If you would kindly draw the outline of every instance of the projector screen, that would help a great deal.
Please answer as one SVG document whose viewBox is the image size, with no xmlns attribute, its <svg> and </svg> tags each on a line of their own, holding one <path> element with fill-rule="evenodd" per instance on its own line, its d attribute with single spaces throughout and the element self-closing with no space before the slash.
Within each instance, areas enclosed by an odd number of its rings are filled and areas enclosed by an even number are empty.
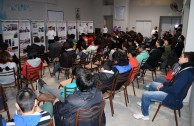
<svg viewBox="0 0 194 126">
<path fill-rule="evenodd" d="M 64 12 L 62 11 L 57 11 L 49 10 L 48 9 L 47 14 L 48 18 L 47 16 L 48 21 L 64 21 Z"/>
</svg>

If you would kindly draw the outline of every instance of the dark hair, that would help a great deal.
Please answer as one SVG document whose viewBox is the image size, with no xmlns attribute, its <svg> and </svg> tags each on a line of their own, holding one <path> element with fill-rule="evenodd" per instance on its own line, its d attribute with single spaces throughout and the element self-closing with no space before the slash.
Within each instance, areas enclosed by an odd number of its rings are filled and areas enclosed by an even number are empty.
<svg viewBox="0 0 194 126">
<path fill-rule="evenodd" d="M 40 38 L 36 36 L 35 38 L 34 36 L 34 42 L 40 42 Z"/>
<path fill-rule="evenodd" d="M 94 83 L 94 78 L 92 74 L 87 70 L 82 68 L 78 71 L 80 72 L 78 74 L 77 72 L 76 81 L 77 86 L 81 92 L 86 92 L 93 87 Z"/>
<path fill-rule="evenodd" d="M 83 66 L 78 65 L 74 66 L 72 68 L 72 75 L 77 76 L 78 73 L 79 75 L 79 71 L 84 68 L 81 67 Z"/>
<path fill-rule="evenodd" d="M 8 44 L 6 43 L 1 43 L 1 45 L 0 45 L 2 50 L 7 50 L 8 46 Z"/>
<path fill-rule="evenodd" d="M 36 95 L 32 89 L 28 88 L 24 88 L 22 89 L 17 93 L 16 97 L 16 101 L 23 113 L 24 112 L 28 112 L 32 110 L 33 109 L 36 97 Z"/>
<path fill-rule="evenodd" d="M 70 42 L 65 42 L 63 45 L 63 46 L 65 50 L 70 48 Z"/>
<path fill-rule="evenodd" d="M 183 35 L 181 35 L 179 36 L 182 42 L 184 42 L 185 38 Z"/>
<path fill-rule="evenodd" d="M 127 53 L 129 53 L 134 57 L 137 55 L 135 50 L 128 50 Z"/>
<path fill-rule="evenodd" d="M 118 51 L 117 51 L 112 54 L 112 58 L 115 62 L 115 59 L 117 61 L 125 56 L 124 55 L 122 52 Z"/>
<path fill-rule="evenodd" d="M 159 44 L 159 46 L 163 46 L 164 42 L 162 39 L 158 39 L 157 41 Z"/>
<path fill-rule="evenodd" d="M 1 51 L 0 52 L 0 62 L 2 63 L 6 63 L 10 60 L 11 56 L 12 55 L 8 54 L 10 53 L 4 50 L 3 50 Z"/>
<path fill-rule="evenodd" d="M 81 42 L 81 47 L 84 49 L 88 48 L 87 47 L 85 41 L 83 42 Z"/>
<path fill-rule="evenodd" d="M 188 61 L 194 63 L 194 52 L 183 52 L 184 56 L 184 57 L 188 58 Z"/>
<path fill-rule="evenodd" d="M 144 50 L 146 49 L 146 46 L 142 44 L 143 45 L 139 45 L 139 49 L 140 48 Z"/>
<path fill-rule="evenodd" d="M 54 41 L 59 41 L 59 37 L 57 36 L 55 36 L 54 39 Z"/>
<path fill-rule="evenodd" d="M 102 67 L 106 70 L 112 70 L 112 62 L 108 60 L 107 60 L 102 63 Z"/>
</svg>

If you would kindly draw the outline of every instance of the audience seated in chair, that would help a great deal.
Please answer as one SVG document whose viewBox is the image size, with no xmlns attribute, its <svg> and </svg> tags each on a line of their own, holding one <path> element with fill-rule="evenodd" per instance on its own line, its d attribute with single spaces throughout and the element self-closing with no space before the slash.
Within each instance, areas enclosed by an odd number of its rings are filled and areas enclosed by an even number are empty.
<svg viewBox="0 0 194 126">
<path fill-rule="evenodd" d="M 146 50 L 146 46 L 144 45 L 140 45 L 138 48 L 139 53 L 136 58 L 140 64 L 141 64 L 143 60 L 148 58 L 149 56 L 149 54 Z"/>
<path fill-rule="evenodd" d="M 115 54 L 114 52 L 112 57 L 113 57 L 114 64 L 113 68 L 118 71 L 119 74 L 124 74 L 128 75 L 130 71 L 132 68 L 128 61 L 127 56 L 122 53 L 123 52 L 116 51 Z M 125 82 L 118 82 L 120 83 L 116 84 L 116 90 L 120 89 L 121 87 L 124 83 Z"/>
<path fill-rule="evenodd" d="M 146 92 L 143 93 L 141 103 L 140 102 L 142 112 L 137 114 L 133 114 L 133 115 L 136 119 L 149 120 L 149 113 L 148 109 L 151 103 L 151 101 L 155 101 L 162 102 L 163 105 L 173 109 L 180 109 L 183 107 L 183 103 L 182 102 L 184 97 L 185 91 L 188 91 L 188 89 L 186 88 L 190 87 L 194 80 L 194 52 L 184 52 L 180 58 L 179 59 L 179 63 L 181 66 L 181 68 L 173 78 L 170 82 L 160 83 L 156 82 L 152 82 L 152 83 L 149 88 L 150 91 Z"/>
<path fill-rule="evenodd" d="M 14 70 L 12 69 L 13 67 L 16 73 L 17 71 L 17 67 L 15 63 L 13 62 L 12 61 L 11 55 L 10 55 L 8 51 L 0 51 L 0 73 L 6 72 Z M 14 75 L 10 75 L 12 76 L 0 76 L 0 85 L 9 84 L 13 83 L 14 81 L 15 83 L 15 79 Z"/>
<path fill-rule="evenodd" d="M 103 102 L 103 99 L 101 91 L 94 87 L 94 78 L 92 74 L 88 71 L 87 70 L 82 68 L 82 69 L 79 70 L 79 72 L 76 77 L 76 83 L 79 90 L 74 92 L 73 94 L 68 96 L 65 101 L 66 102 L 60 103 L 62 102 L 57 102 L 54 106 L 54 111 L 55 125 L 60 126 L 70 125 L 73 126 L 75 125 L 76 111 L 79 109 L 87 109 L 92 107 Z M 89 122 L 83 126 L 92 126 L 92 125 L 96 126 L 99 120 L 98 119 L 100 115 L 99 115 L 90 122 Z M 103 120 L 103 121 L 101 126 L 104 126 L 105 124 L 105 114 Z"/>
<path fill-rule="evenodd" d="M 56 42 L 49 44 L 48 50 L 49 50 L 50 57 L 53 59 L 60 56 L 60 52 L 62 47 L 62 45 L 59 41 L 59 37 L 57 35 L 56 37 L 55 35 L 54 40 Z"/>
<path fill-rule="evenodd" d="M 53 70 L 52 74 L 54 77 L 58 69 L 59 71 L 60 67 L 67 68 L 73 67 L 72 66 L 72 59 L 75 59 L 76 58 L 76 54 L 74 50 L 71 48 L 73 47 L 72 43 L 68 42 L 65 42 L 62 48 L 60 57 L 59 58 L 59 64 L 58 62 Z"/>
<path fill-rule="evenodd" d="M 43 104 L 40 108 L 38 105 L 38 102 L 36 98 L 36 94 L 34 93 L 32 89 L 28 88 L 24 88 L 18 92 L 16 96 L 16 101 L 15 105 L 17 109 L 16 113 L 15 113 L 13 118 L 14 120 L 14 122 L 8 122 L 7 125 L 9 125 L 14 126 L 12 125 L 21 126 L 35 126 L 44 125 L 49 123 L 51 119 L 51 116 L 50 116 L 52 113 L 53 107 L 51 103 L 47 103 Z M 43 111 L 41 108 L 41 107 L 45 109 Z"/>
<path fill-rule="evenodd" d="M 56 89 L 48 85 L 43 81 L 39 81 L 38 84 L 38 86 L 40 93 L 50 94 L 55 96 L 62 102 L 64 102 L 65 97 L 64 94 L 65 96 L 64 88 L 62 89 Z M 77 88 L 76 82 L 77 81 L 72 78 L 73 79 L 71 83 L 67 83 L 67 85 L 65 82 L 64 86 L 66 86 L 68 88 L 75 88 L 75 90 L 72 90 L 72 95 L 73 93 Z M 74 78 L 80 73 L 80 69 L 82 69 L 82 68 L 78 66 L 74 66 L 76 67 L 73 67 L 72 72 L 73 76 L 75 76 Z"/>
<path fill-rule="evenodd" d="M 112 62 L 110 61 L 104 61 L 104 63 L 102 63 L 102 67 L 100 72 L 99 73 L 95 73 L 94 76 L 95 80 L 95 84 L 97 81 L 100 81 L 100 84 L 103 85 L 107 85 L 111 83 L 112 81 L 113 83 L 113 81 L 116 76 L 116 72 L 112 70 Z M 110 89 L 104 89 L 103 87 L 102 92 L 103 93 L 104 93 L 108 90 L 112 90 Z"/>
</svg>

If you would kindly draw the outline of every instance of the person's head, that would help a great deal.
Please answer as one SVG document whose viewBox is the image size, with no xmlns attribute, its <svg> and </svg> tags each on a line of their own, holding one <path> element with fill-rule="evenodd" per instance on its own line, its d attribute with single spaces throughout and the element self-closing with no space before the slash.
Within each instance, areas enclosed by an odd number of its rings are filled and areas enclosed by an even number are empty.
<svg viewBox="0 0 194 126">
<path fill-rule="evenodd" d="M 4 50 L 3 50 L 1 51 L 0 52 L 0 63 L 3 63 L 4 64 L 10 61 L 11 59 L 11 55 L 9 54 L 10 53 Z"/>
<path fill-rule="evenodd" d="M 21 110 L 22 113 L 30 112 L 34 112 L 35 106 L 37 106 L 37 104 L 36 95 L 32 89 L 28 88 L 24 88 L 19 91 L 18 92 L 16 96 L 16 104 L 15 104 L 17 109 L 20 110 Z"/>
<path fill-rule="evenodd" d="M 179 43 L 180 42 L 184 42 L 185 38 L 183 35 L 180 35 L 178 38 Z"/>
<path fill-rule="evenodd" d="M 179 64 L 183 64 L 189 62 L 193 64 L 194 64 L 194 52 L 183 52 L 183 53 L 179 59 Z"/>
<path fill-rule="evenodd" d="M 164 42 L 162 39 L 158 39 L 156 42 L 156 47 L 160 47 L 163 46 Z"/>
<path fill-rule="evenodd" d="M 48 30 L 52 30 L 52 26 L 50 26 L 49 25 Z"/>
<path fill-rule="evenodd" d="M 102 65 L 102 70 L 101 68 L 102 72 L 104 70 L 108 70 L 108 71 L 112 70 L 112 65 L 113 65 L 111 61 L 107 60 L 103 62 Z"/>
<path fill-rule="evenodd" d="M 136 57 L 136 51 L 134 50 L 128 50 L 127 53 L 128 58 L 131 58 Z"/>
<path fill-rule="evenodd" d="M 66 50 L 70 48 L 70 42 L 65 42 L 63 45 L 64 49 Z"/>
<path fill-rule="evenodd" d="M 57 36 L 55 36 L 54 39 L 55 42 L 58 42 L 59 41 L 59 37 Z"/>
<path fill-rule="evenodd" d="M 155 26 L 154 29 L 157 30 L 157 26 Z"/>
<path fill-rule="evenodd" d="M 81 50 L 86 50 L 87 47 L 85 42 L 82 42 L 81 45 Z"/>
<path fill-rule="evenodd" d="M 144 45 L 139 45 L 138 50 L 140 52 L 144 51 L 146 48 L 146 46 Z"/>
<path fill-rule="evenodd" d="M 94 84 L 94 78 L 92 74 L 87 70 L 82 68 L 78 71 L 80 72 L 78 74 L 77 72 L 76 81 L 77 86 L 81 92 L 86 92 L 92 88 Z"/>
<path fill-rule="evenodd" d="M 8 44 L 6 43 L 2 43 L 0 48 L 2 49 L 0 50 L 7 50 L 8 48 Z"/>
</svg>

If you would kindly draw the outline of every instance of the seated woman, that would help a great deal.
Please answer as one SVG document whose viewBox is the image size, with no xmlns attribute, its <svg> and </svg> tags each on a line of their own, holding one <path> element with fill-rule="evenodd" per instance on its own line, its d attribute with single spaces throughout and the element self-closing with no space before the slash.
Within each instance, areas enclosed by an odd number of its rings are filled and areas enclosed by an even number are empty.
<svg viewBox="0 0 194 126">
<path fill-rule="evenodd" d="M 8 53 L 10 52 L 4 51 L 0 51 L 0 73 L 11 71 L 11 70 L 13 67 L 16 73 L 17 69 L 16 63 L 15 63 L 11 61 L 12 59 L 10 54 Z M 15 81 L 15 77 L 12 75 L 10 76 L 0 76 L 0 84 L 2 85 L 6 84 L 10 84 L 14 82 Z"/>
<path fill-rule="evenodd" d="M 38 84 L 38 88 L 41 93 L 50 94 L 55 96 L 62 102 L 64 102 L 65 95 L 64 90 L 64 88 L 62 89 L 56 89 L 46 84 L 44 81 L 40 80 L 39 80 Z M 66 88 L 75 88 L 75 90 L 72 89 L 72 93 L 71 91 L 72 95 L 74 91 L 77 90 L 76 80 L 72 78 L 71 77 L 72 81 L 71 83 L 64 83 L 64 86 L 68 87 Z M 72 68 L 72 73 L 74 77 L 75 79 L 78 73 L 79 74 L 81 67 L 77 66 Z"/>
</svg>

